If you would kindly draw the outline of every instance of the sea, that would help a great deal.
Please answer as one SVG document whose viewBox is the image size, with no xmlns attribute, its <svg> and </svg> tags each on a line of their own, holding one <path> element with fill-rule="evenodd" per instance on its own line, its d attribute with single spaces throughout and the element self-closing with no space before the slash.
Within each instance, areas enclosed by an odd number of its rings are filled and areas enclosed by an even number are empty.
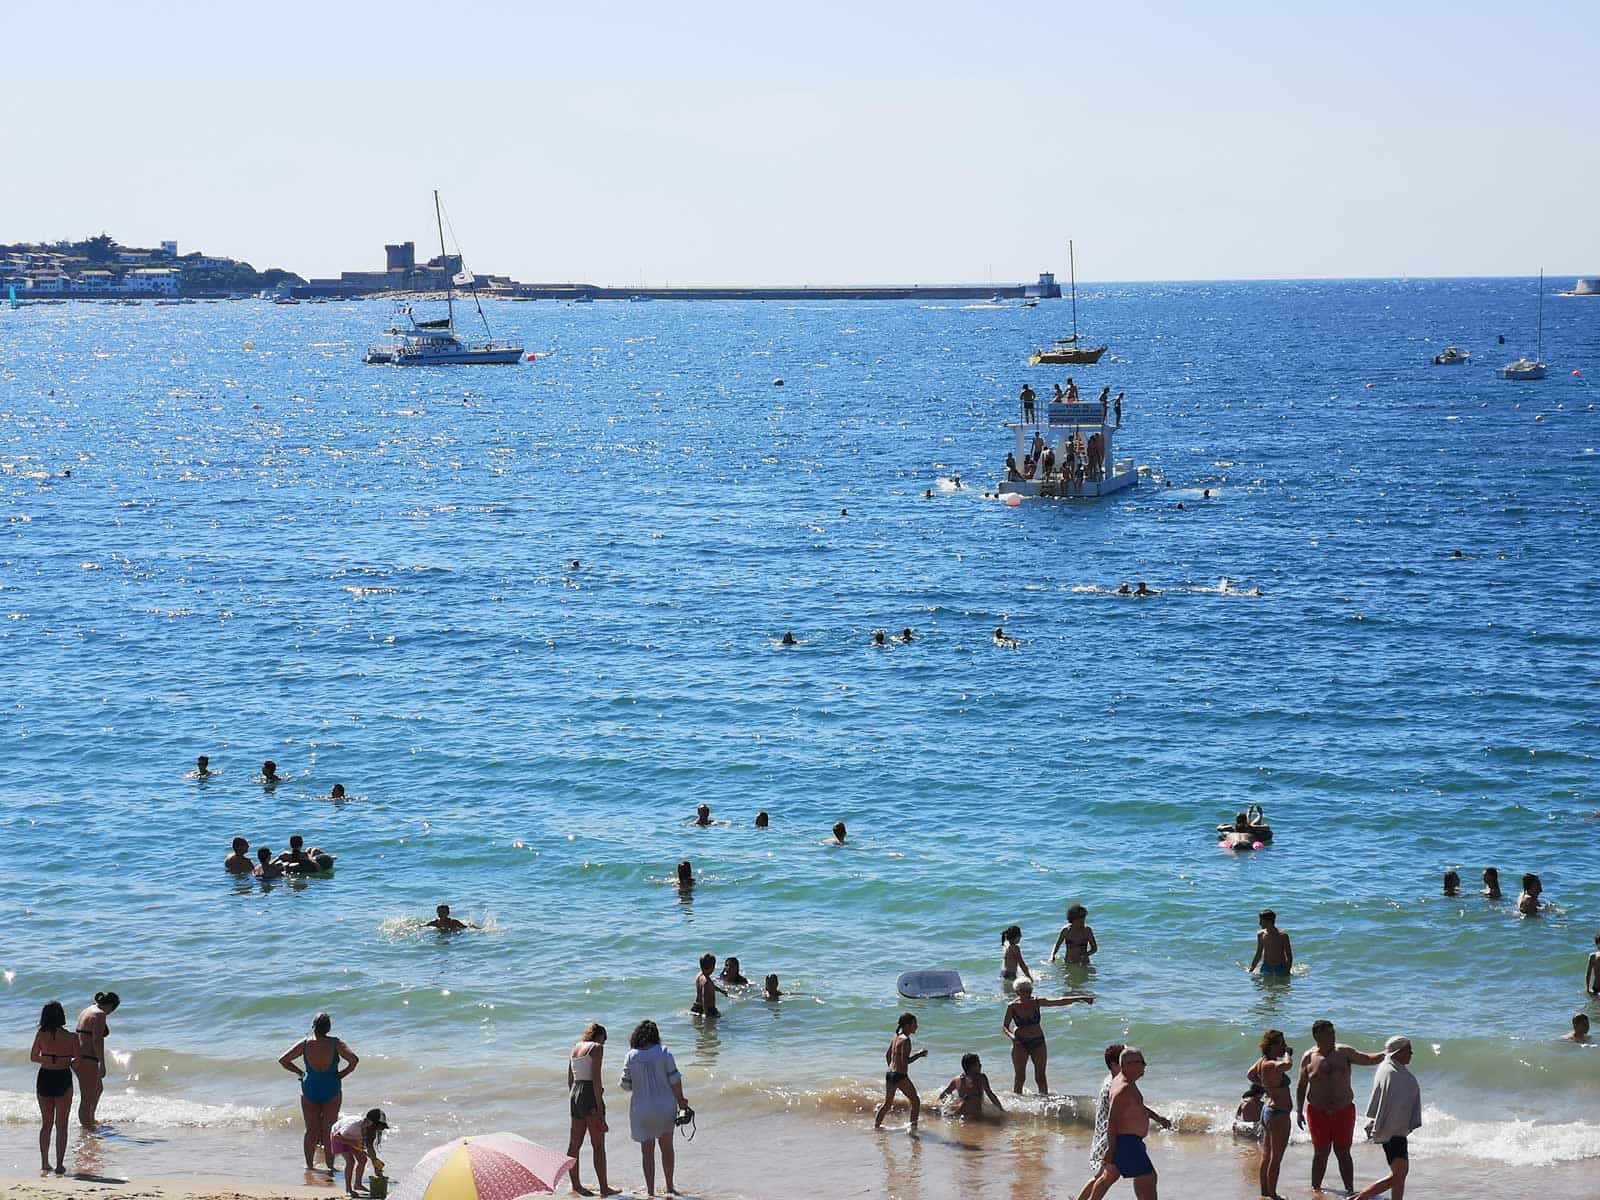
<svg viewBox="0 0 1600 1200">
<path fill-rule="evenodd" d="M 1084 340 L 1111 347 L 1097 366 L 1028 367 L 1029 352 L 1070 331 L 1068 304 L 925 302 L 482 303 L 489 323 L 533 356 L 514 367 L 404 369 L 363 365 L 362 351 L 394 318 L 387 303 L 25 304 L 0 318 L 0 1173 L 34 1170 L 38 1118 L 28 1051 L 42 1003 L 117 991 L 102 1135 L 73 1135 L 73 1169 L 105 1178 L 192 1171 L 197 1160 L 258 1180 L 300 1182 L 298 1086 L 276 1061 L 324 1010 L 361 1062 L 345 1085 L 345 1109 L 386 1108 L 391 1176 L 451 1136 L 502 1128 L 565 1143 L 565 1055 L 590 1020 L 609 1028 L 608 1088 L 636 1023 L 653 1019 L 683 1070 L 699 1136 L 679 1149 L 679 1187 L 703 1196 L 1036 1194 L 1081 1184 L 1104 1044 L 1131 1041 L 1147 1052 L 1146 1098 L 1180 1125 L 1150 1143 L 1192 1195 L 1255 1196 L 1254 1153 L 1229 1127 L 1262 1031 L 1282 1028 L 1298 1055 L 1320 1017 L 1363 1050 L 1408 1034 L 1426 1105 L 1412 1179 L 1470 1181 L 1516 1168 L 1511 1194 L 1600 1194 L 1600 1051 L 1558 1042 L 1578 1011 L 1600 1016 L 1582 981 L 1600 924 L 1600 299 L 1543 299 L 1544 382 L 1503 382 L 1494 369 L 1536 346 L 1534 279 L 1089 284 L 1077 297 Z M 1136 488 L 1100 502 L 996 499 L 1024 382 L 1044 396 L 1071 376 L 1084 396 L 1125 393 L 1114 454 L 1141 467 Z M 897 1113 L 874 1135 L 885 1049 L 900 1011 L 919 1016 L 917 1084 L 929 1101 L 973 1051 L 1013 1112 L 993 1129 Z M 1052 1095 L 1012 1097 L 999 931 L 1016 922 L 1041 995 L 1097 998 L 1046 1013 Z M 293 833 L 338 857 L 326 877 L 261 882 L 222 870 L 232 837 L 282 850 Z M 699 955 L 737 956 L 749 979 L 712 1023 L 689 1015 Z M 1287 982 L 1247 974 L 1260 910 L 1272 908 L 1295 949 Z M 1085 904 L 1101 950 L 1086 970 L 1046 961 L 1069 904 Z M 1220 850 L 1214 828 L 1255 803 L 1277 835 L 1258 853 Z M 959 970 L 960 997 L 907 1001 L 895 989 L 902 971 Z M 639 1184 L 622 1093 L 612 1092 L 612 1177 Z M 1305 1135 L 1295 1132 L 1282 1190 L 1307 1195 Z M 423 926 L 439 902 L 480 928 L 449 937 Z M 1523 873 L 1543 880 L 1543 915 L 1515 915 Z M 1447 343 L 1471 350 L 1466 366 L 1430 365 Z M 1498 868 L 1505 898 L 1478 895 L 1484 867 Z M 1382 1174 L 1381 1156 L 1357 1147 L 1359 1176 Z"/>
</svg>

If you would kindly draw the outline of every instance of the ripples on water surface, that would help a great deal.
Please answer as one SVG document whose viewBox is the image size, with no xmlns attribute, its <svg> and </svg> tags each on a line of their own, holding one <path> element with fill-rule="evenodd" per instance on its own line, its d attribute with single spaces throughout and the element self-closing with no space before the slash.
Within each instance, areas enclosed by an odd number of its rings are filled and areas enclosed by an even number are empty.
<svg viewBox="0 0 1600 1200">
<path fill-rule="evenodd" d="M 190 1093 L 221 1099 L 226 1057 L 266 1058 L 241 1102 L 288 1102 L 270 1059 L 323 1007 L 360 1051 L 444 1069 L 502 1058 L 551 1077 L 584 1020 L 660 1019 L 684 1061 L 735 1089 L 777 1078 L 798 1087 L 874 1086 L 903 968 L 958 966 L 973 996 L 923 1008 L 923 1037 L 942 1061 L 977 1047 L 1003 1079 L 997 931 L 1015 919 L 1048 990 L 1072 982 L 1100 993 L 1095 1009 L 1049 1013 L 1058 1090 L 1092 1091 L 1096 1046 L 1127 1031 L 1160 1053 L 1168 1096 L 1228 1105 L 1264 1024 L 1303 1032 L 1322 1014 L 1367 1043 L 1400 1029 L 1441 1048 L 1427 1065 L 1434 1094 L 1486 1117 L 1524 1108 L 1534 1088 L 1550 1118 L 1594 1111 L 1595 1065 L 1548 1045 L 1576 1010 L 1600 901 L 1596 774 L 1596 393 L 1570 369 L 1595 365 L 1600 302 L 1546 301 L 1547 382 L 1502 383 L 1490 369 L 1531 345 L 1532 287 L 1518 280 L 1111 286 L 1082 297 L 1086 324 L 1118 357 L 1076 372 L 1085 393 L 1128 391 L 1120 450 L 1173 481 L 1095 506 L 986 503 L 1019 387 L 1068 375 L 1020 364 L 1067 319 L 1065 305 L 975 312 L 954 304 L 504 304 L 493 315 L 543 357 L 513 369 L 411 371 L 363 367 L 358 350 L 387 318 L 385 305 L 50 306 L 0 314 L 1 626 L 5 690 L 0 802 L 9 1088 L 27 1091 L 22 1051 L 41 1001 L 114 985 L 126 998 L 114 1041 L 151 1069 L 182 1061 Z M 684 1014 L 701 951 L 738 954 L 752 979 L 776 970 L 794 996 L 778 1008 L 736 1000 L 716 1033 L 694 1032 Z M 233 833 L 279 848 L 295 830 L 341 855 L 335 878 L 265 887 L 231 882 L 217 867 Z M 1245 976 L 1258 908 L 1277 909 L 1305 973 L 1278 991 Z M 1069 902 L 1086 902 L 1103 951 L 1087 979 L 1040 965 Z M 1265 805 L 1279 842 L 1254 859 L 1222 856 L 1208 830 L 1249 801 Z M 1509 901 L 1440 898 L 1441 871 L 1499 865 Z M 441 899 L 492 930 L 443 945 L 414 925 Z M 1521 870 L 1541 873 L 1553 911 L 1534 923 L 1509 915 Z M 870 630 L 910 625 L 915 644 L 870 650 Z M 1426 366 L 1447 340 L 1472 348 L 1470 367 Z M 1138 603 L 1102 593 L 1141 578 L 1168 594 Z M 700 878 L 690 902 L 666 882 L 685 856 Z M 270 795 L 250 780 L 265 757 L 291 777 Z M 222 773 L 204 786 L 182 778 L 200 752 Z M 318 799 L 337 781 L 358 799 L 339 808 Z M 1023 641 L 1013 653 L 989 644 L 997 624 Z M 852 830 L 845 848 L 822 844 L 838 818 Z M 688 826 L 702 800 L 719 824 Z"/>
</svg>

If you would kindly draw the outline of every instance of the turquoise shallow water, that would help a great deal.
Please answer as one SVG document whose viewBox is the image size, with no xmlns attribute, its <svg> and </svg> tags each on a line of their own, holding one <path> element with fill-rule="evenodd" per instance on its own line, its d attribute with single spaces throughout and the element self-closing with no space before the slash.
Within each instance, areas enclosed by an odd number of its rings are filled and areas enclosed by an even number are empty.
<svg viewBox="0 0 1600 1200">
<path fill-rule="evenodd" d="M 1426 1043 L 1429 1100 L 1491 1142 L 1520 1114 L 1568 1124 L 1559 1138 L 1501 1155 L 1600 1156 L 1600 1056 L 1550 1044 L 1583 1004 L 1582 962 L 1600 925 L 1599 793 L 1597 393 L 1600 301 L 1546 301 L 1547 382 L 1501 383 L 1489 369 L 1532 345 L 1532 284 L 1502 280 L 1109 286 L 1080 296 L 1084 318 L 1116 355 L 1077 378 L 1129 394 L 1120 449 L 1168 480 L 1095 507 L 987 502 L 1020 385 L 1067 375 L 1020 364 L 1066 320 L 1066 310 L 902 304 L 505 304 L 492 315 L 547 358 L 515 368 L 424 372 L 363 367 L 358 351 L 388 315 L 380 304 L 25 307 L 0 318 L 0 663 L 0 910 L 6 914 L 2 1112 L 32 1120 L 25 1052 L 40 1003 L 117 989 L 121 1090 L 161 1101 L 141 1119 L 178 1124 L 289 1119 L 295 1091 L 271 1061 L 325 1007 L 393 1100 L 439 1115 L 487 1063 L 508 1071 L 484 1102 L 508 1106 L 551 1079 L 585 1019 L 625 1030 L 653 1016 L 703 1089 L 745 1103 L 847 1112 L 877 1085 L 901 969 L 952 965 L 968 978 L 968 999 L 919 1007 L 940 1077 L 969 1048 L 1004 1077 L 997 931 L 1017 920 L 1045 988 L 1086 987 L 1100 1003 L 1047 1016 L 1057 1091 L 1092 1092 L 1099 1044 L 1131 1034 L 1159 1060 L 1164 1095 L 1197 1112 L 1229 1109 L 1262 1027 L 1285 1027 L 1298 1048 L 1323 1014 L 1364 1045 L 1400 1030 Z M 341 856 L 333 878 L 263 888 L 220 872 L 231 835 L 280 848 L 293 831 Z M 712 1033 L 688 1021 L 695 957 L 707 950 L 784 978 L 783 1006 L 738 998 Z M 1292 935 L 1303 973 L 1277 989 L 1245 976 L 1258 908 L 1271 906 Z M 1042 965 L 1067 903 L 1086 902 L 1103 951 L 1087 978 Z M 1279 840 L 1253 859 L 1221 855 L 1208 831 L 1248 801 L 1265 805 Z M 1441 871 L 1501 869 L 1507 902 L 1439 896 Z M 416 928 L 440 899 L 491 930 L 445 942 Z M 1534 922 L 1510 914 L 1521 871 L 1540 873 L 1552 911 Z M 1467 368 L 1427 367 L 1447 339 L 1474 350 Z M 1104 593 L 1141 577 L 1167 594 L 1138 603 Z M 917 642 L 873 651 L 869 632 L 910 625 Z M 271 794 L 251 780 L 265 757 L 291 777 Z M 700 879 L 688 901 L 668 881 L 686 856 Z M 183 777 L 201 752 L 221 773 L 204 785 Z M 1023 640 L 1016 652 L 989 644 L 997 624 Z M 357 799 L 339 807 L 319 799 L 338 781 Z M 847 847 L 823 844 L 837 819 L 852 829 Z M 703 800 L 719 824 L 688 825 Z"/>
</svg>

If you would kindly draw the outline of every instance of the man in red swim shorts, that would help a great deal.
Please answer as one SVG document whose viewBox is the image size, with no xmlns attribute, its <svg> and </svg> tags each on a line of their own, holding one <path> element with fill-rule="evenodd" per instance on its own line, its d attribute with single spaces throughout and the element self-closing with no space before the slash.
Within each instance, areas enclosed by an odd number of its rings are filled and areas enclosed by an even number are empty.
<svg viewBox="0 0 1600 1200">
<path fill-rule="evenodd" d="M 1323 1175 L 1328 1168 L 1328 1149 L 1339 1157 L 1339 1175 L 1347 1192 L 1355 1191 L 1355 1163 L 1350 1161 L 1350 1142 L 1355 1141 L 1355 1089 L 1350 1080 L 1350 1064 L 1373 1068 L 1385 1059 L 1381 1054 L 1365 1054 L 1351 1046 L 1341 1046 L 1334 1038 L 1333 1021 L 1318 1021 L 1309 1029 L 1315 1044 L 1301 1059 L 1301 1075 L 1294 1099 L 1294 1114 L 1302 1129 L 1310 1127 L 1310 1186 L 1320 1189 Z"/>
<path fill-rule="evenodd" d="M 1336 1029 L 1329 1020 L 1317 1020 L 1311 1030 L 1315 1045 L 1302 1058 L 1296 1098 L 1297 1121 L 1302 1129 L 1309 1128 L 1313 1149 L 1311 1180 L 1313 1189 L 1321 1189 L 1330 1149 L 1336 1154 L 1341 1178 L 1347 1193 L 1353 1192 L 1354 1173 L 1351 1149 L 1356 1121 L 1351 1065 L 1376 1066 L 1384 1061 L 1383 1054 L 1369 1054 L 1336 1042 Z"/>
</svg>

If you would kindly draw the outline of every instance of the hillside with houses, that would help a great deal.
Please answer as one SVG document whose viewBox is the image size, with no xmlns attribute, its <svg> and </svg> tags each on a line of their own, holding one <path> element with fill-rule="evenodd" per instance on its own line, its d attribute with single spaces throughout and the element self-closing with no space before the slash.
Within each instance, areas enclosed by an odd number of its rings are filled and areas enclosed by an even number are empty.
<svg viewBox="0 0 1600 1200">
<path fill-rule="evenodd" d="M 180 255 L 177 241 L 165 241 L 155 248 L 127 247 L 103 233 L 88 239 L 41 244 L 0 245 L 0 291 L 11 287 L 20 299 L 67 298 L 157 298 L 238 296 L 305 282 L 299 275 L 279 268 L 257 271 L 250 263 L 193 252 Z"/>
</svg>

